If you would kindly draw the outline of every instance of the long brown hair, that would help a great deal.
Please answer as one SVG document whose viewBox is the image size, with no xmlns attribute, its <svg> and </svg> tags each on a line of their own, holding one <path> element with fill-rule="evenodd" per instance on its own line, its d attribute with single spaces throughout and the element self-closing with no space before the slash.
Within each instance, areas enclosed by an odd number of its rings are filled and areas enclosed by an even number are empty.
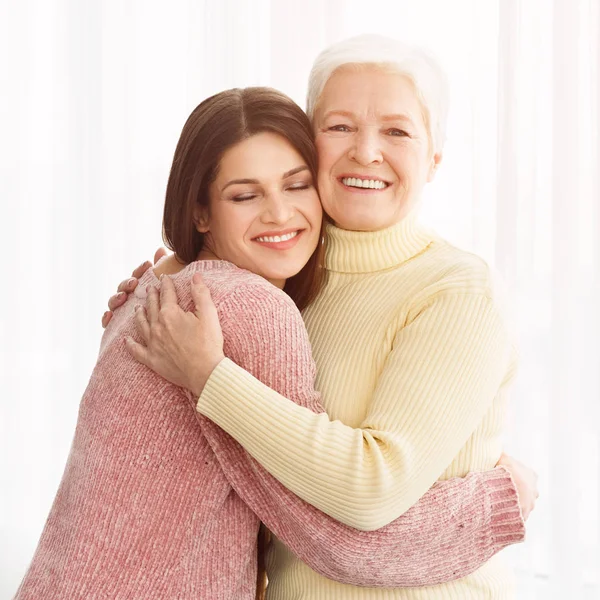
<svg viewBox="0 0 600 600">
<path fill-rule="evenodd" d="M 205 100 L 196 107 L 185 123 L 176 149 L 167 186 L 163 220 L 163 240 L 182 262 L 189 263 L 196 260 L 204 242 L 204 235 L 197 231 L 194 219 L 194 210 L 197 205 L 209 207 L 209 186 L 216 178 L 221 158 L 228 149 L 245 139 L 262 132 L 271 132 L 286 138 L 307 163 L 316 185 L 317 177 L 317 155 L 312 127 L 308 118 L 299 106 L 288 97 L 274 89 L 262 87 L 252 87 L 241 89 L 237 88 L 224 91 Z M 319 244 L 307 263 L 299 273 L 287 280 L 284 289 L 292 298 L 301 311 L 318 295 L 324 276 L 324 249 L 323 224 Z"/>
</svg>

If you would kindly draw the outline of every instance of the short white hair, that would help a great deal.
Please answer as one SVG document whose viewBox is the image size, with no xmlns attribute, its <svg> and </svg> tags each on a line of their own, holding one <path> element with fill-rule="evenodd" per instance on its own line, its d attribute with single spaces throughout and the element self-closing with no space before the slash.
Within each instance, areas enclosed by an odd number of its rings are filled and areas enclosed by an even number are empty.
<svg viewBox="0 0 600 600">
<path fill-rule="evenodd" d="M 347 65 L 372 65 L 404 76 L 411 80 L 415 88 L 417 96 L 425 113 L 430 139 L 434 152 L 440 152 L 446 139 L 446 125 L 449 99 L 448 84 L 445 74 L 438 62 L 430 53 L 421 48 L 387 37 L 371 34 L 366 34 L 346 39 L 329 47 L 319 54 L 314 63 L 310 73 L 307 96 L 307 115 L 312 120 L 321 95 L 329 78 L 341 67 Z"/>
</svg>

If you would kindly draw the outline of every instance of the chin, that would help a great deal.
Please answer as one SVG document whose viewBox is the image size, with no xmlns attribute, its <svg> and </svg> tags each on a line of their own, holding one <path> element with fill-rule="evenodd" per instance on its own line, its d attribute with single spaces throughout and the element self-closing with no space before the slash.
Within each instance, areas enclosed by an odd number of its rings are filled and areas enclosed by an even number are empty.
<svg viewBox="0 0 600 600">
<path fill-rule="evenodd" d="M 375 231 L 387 228 L 389 226 L 387 221 L 381 219 L 373 218 L 373 214 L 363 215 L 346 215 L 348 214 L 342 216 L 340 220 L 334 219 L 336 226 L 342 229 L 353 231 Z"/>
<path fill-rule="evenodd" d="M 279 271 L 271 271 L 259 273 L 262 277 L 270 281 L 284 281 L 298 274 L 301 270 L 303 266 L 298 268 L 291 268 Z"/>
</svg>

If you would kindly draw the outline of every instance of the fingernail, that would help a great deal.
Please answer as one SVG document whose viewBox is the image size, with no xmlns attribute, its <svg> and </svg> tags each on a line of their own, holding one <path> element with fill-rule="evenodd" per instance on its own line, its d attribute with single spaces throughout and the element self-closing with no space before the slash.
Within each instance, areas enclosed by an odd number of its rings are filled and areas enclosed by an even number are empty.
<svg viewBox="0 0 600 600">
<path fill-rule="evenodd" d="M 131 285 L 136 281 L 135 278 L 131 278 L 127 281 L 127 285 Z"/>
<path fill-rule="evenodd" d="M 123 291 L 119 292 L 118 291 L 117 296 L 118 298 L 122 298 L 125 294 L 125 292 L 121 292 Z"/>
</svg>

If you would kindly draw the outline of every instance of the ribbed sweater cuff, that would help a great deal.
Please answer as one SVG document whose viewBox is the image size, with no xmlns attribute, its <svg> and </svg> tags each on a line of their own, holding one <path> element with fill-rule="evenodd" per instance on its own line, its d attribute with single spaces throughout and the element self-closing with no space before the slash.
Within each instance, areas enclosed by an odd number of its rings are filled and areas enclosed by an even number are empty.
<svg viewBox="0 0 600 600">
<path fill-rule="evenodd" d="M 490 501 L 491 511 L 491 540 L 498 549 L 515 543 L 524 541 L 526 532 L 525 525 L 521 510 L 517 488 L 509 470 L 502 466 L 498 467 L 484 474 L 484 484 Z"/>
</svg>

